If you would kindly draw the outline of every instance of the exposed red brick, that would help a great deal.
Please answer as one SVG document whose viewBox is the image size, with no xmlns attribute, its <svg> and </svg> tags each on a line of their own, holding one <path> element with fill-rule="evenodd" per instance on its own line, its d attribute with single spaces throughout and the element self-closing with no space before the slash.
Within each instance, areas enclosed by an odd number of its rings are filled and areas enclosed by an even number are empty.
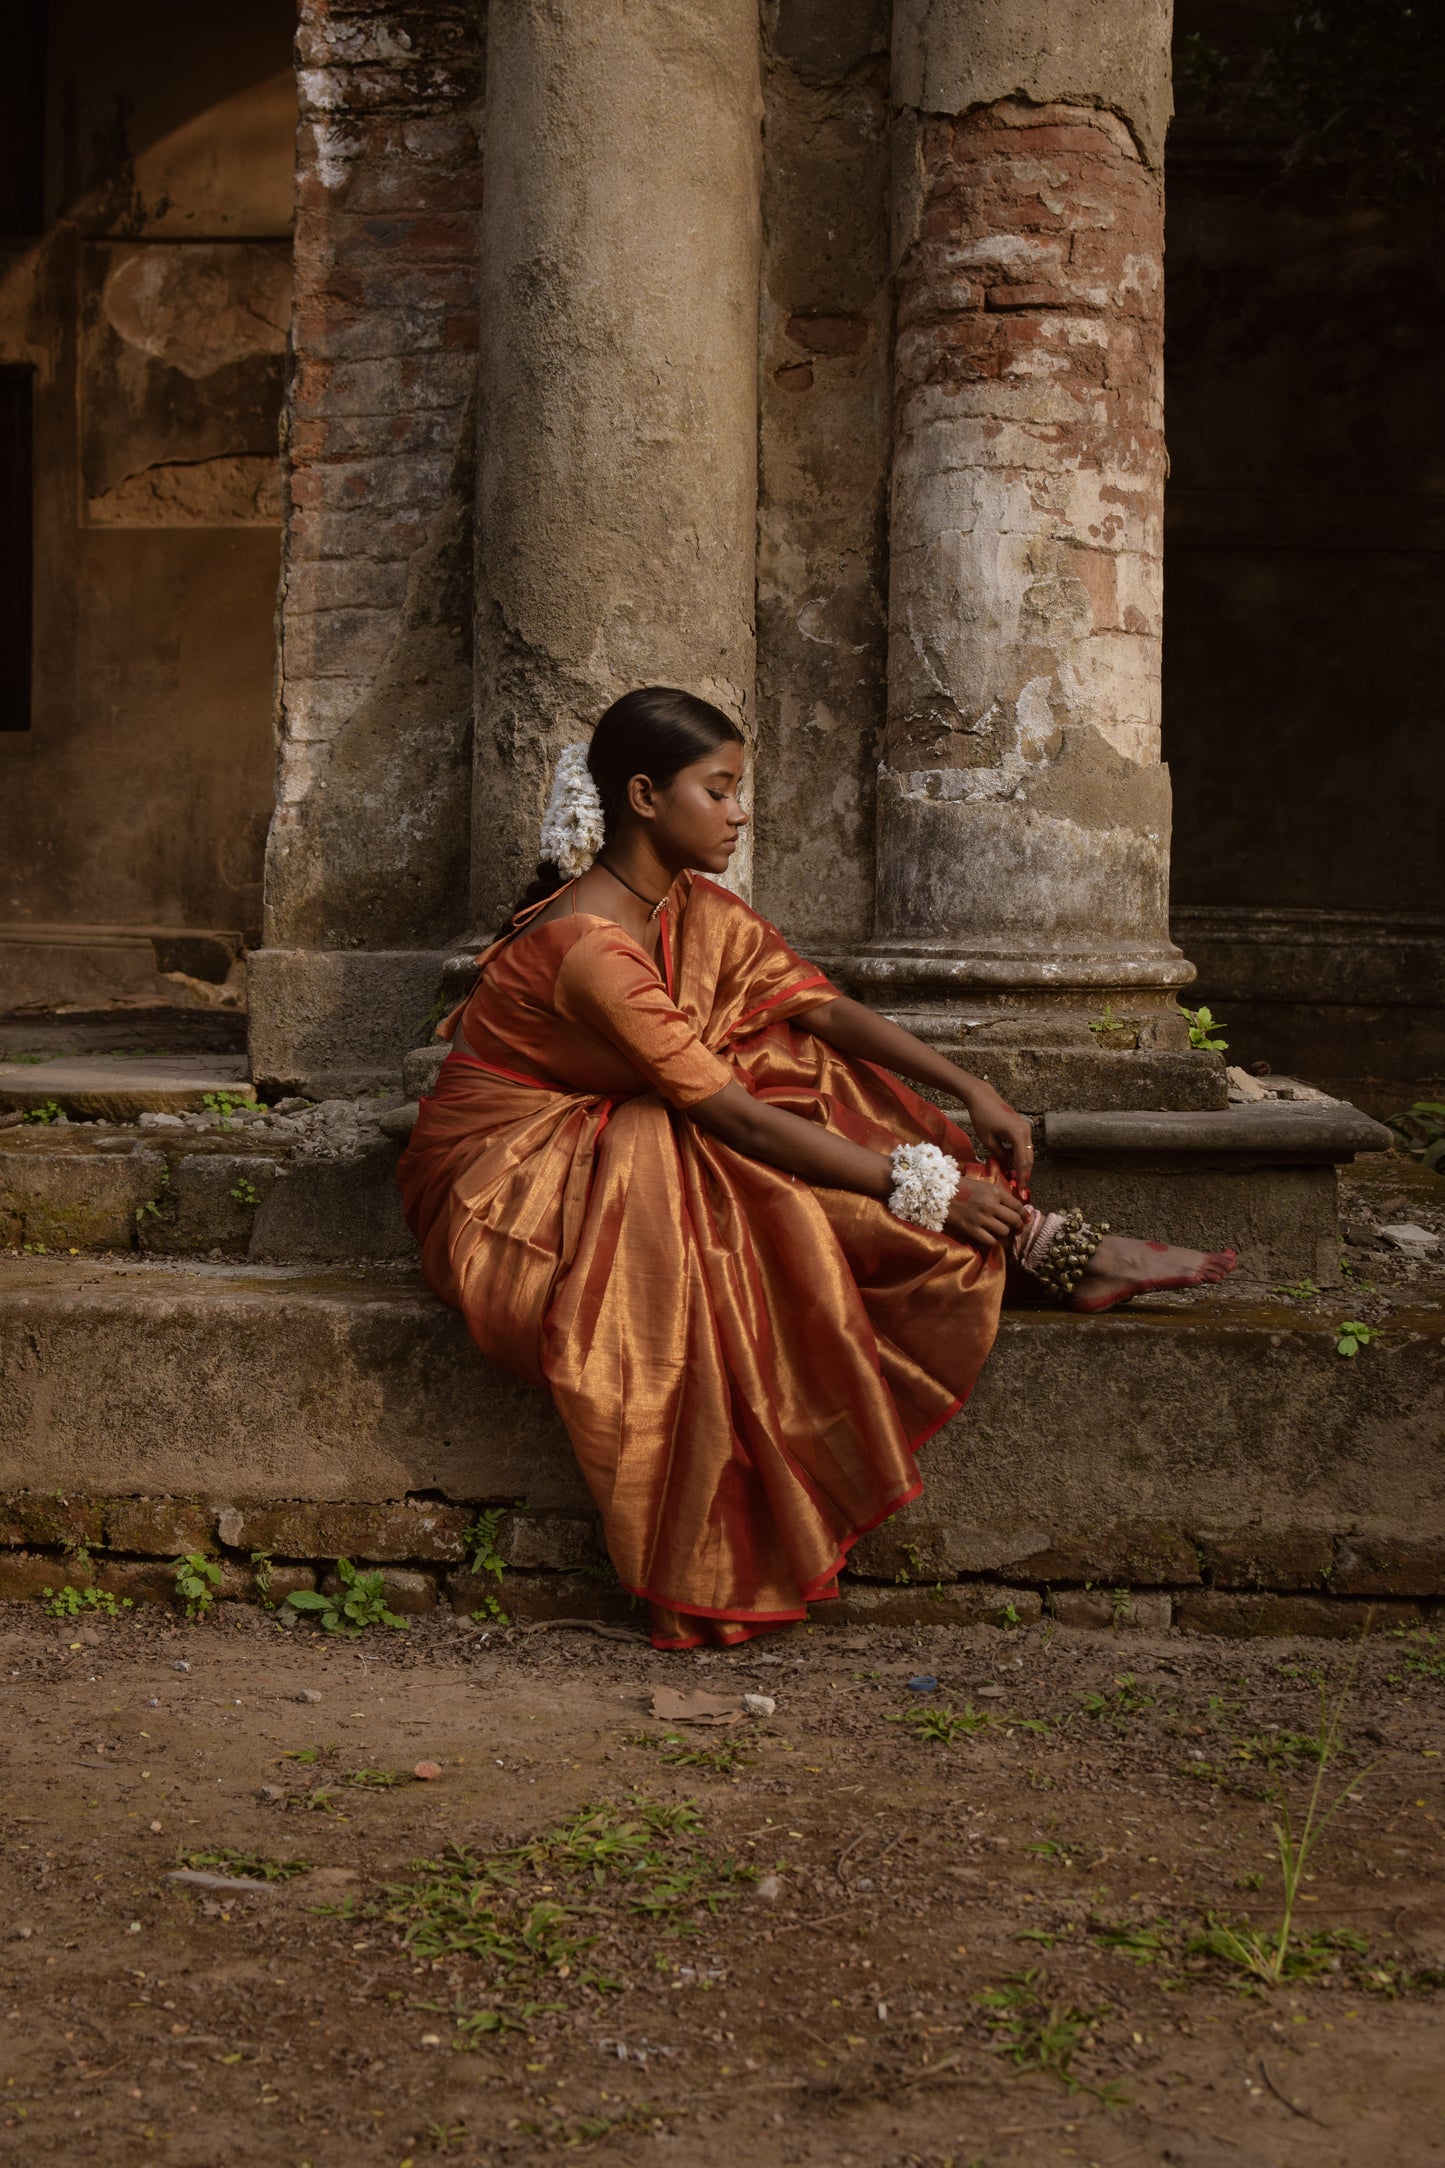
<svg viewBox="0 0 1445 2168">
<path fill-rule="evenodd" d="M 1098 1630 L 1125 1630 L 1164 1631 L 1171 1625 L 1172 1599 L 1166 1594 L 1125 1590 L 1115 1592 L 1070 1589 L 1054 1591 L 1049 1600 L 1049 1612 L 1061 1625 Z"/>
<path fill-rule="evenodd" d="M 580 1574 L 528 1573 L 508 1574 L 500 1587 L 493 1577 L 462 1572 L 447 1576 L 447 1593 L 456 1614 L 489 1618 L 488 1598 L 497 1602 L 510 1619 L 579 1618 L 630 1624 L 640 1633 L 647 1631 L 645 1607 L 635 1606 L 629 1595 L 614 1582 Z"/>
<path fill-rule="evenodd" d="M 78 1586 L 90 1586 L 90 1573 L 70 1570 L 63 1560 L 22 1551 L 0 1554 L 0 1602 L 39 1598 L 46 1587 L 54 1589 L 69 1583 Z"/>
<path fill-rule="evenodd" d="M 218 1523 L 228 1548 L 263 1551 L 282 1558 L 303 1559 L 348 1558 L 360 1561 L 459 1560 L 466 1555 L 464 1532 L 473 1515 L 469 1508 L 442 1505 L 311 1503 L 302 1503 L 229 1510 Z"/>
<path fill-rule="evenodd" d="M 811 1618 L 818 1625 L 859 1624 L 968 1624 L 1019 1625 L 1036 1623 L 1042 1615 L 1042 1599 L 1037 1591 L 988 1581 L 964 1581 L 903 1587 L 861 1583 L 845 1575 L 840 1584 L 840 1600 L 819 1605 Z"/>
<path fill-rule="evenodd" d="M 808 352 L 826 356 L 852 355 L 862 351 L 868 342 L 869 326 L 865 316 L 854 314 L 795 314 L 789 318 L 786 328 L 787 337 Z"/>
</svg>

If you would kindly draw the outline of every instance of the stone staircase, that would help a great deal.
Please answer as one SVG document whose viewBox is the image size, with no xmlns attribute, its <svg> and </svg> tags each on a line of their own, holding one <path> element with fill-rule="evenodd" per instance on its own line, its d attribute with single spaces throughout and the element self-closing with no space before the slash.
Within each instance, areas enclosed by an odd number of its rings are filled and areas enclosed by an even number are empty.
<svg viewBox="0 0 1445 2168">
<path fill-rule="evenodd" d="M 40 1093 L 33 1068 L 14 1083 L 0 1070 L 0 1233 L 0 1571 L 0 1595 L 87 1576 L 144 1601 L 169 1595 L 167 1556 L 200 1546 L 224 1561 L 223 1597 L 258 1594 L 252 1550 L 274 1560 L 276 1592 L 311 1581 L 341 1554 L 377 1562 L 398 1607 L 482 1606 L 497 1584 L 466 1569 L 465 1526 L 479 1503 L 512 1506 L 499 1542 L 513 1614 L 626 1614 L 626 1598 L 608 1581 L 589 1501 L 549 1402 L 486 1366 L 456 1318 L 421 1288 L 394 1187 L 395 1162 L 413 1113 L 399 1097 L 260 1107 L 234 1078 L 156 1106 Z M 1379 1146 L 1379 1127 L 1334 1102 L 1277 1102 L 1231 1110 L 1055 1112 L 1042 1117 L 1037 1194 L 1178 1240 L 1235 1240 L 1244 1271 L 1225 1291 L 1163 1297 L 1101 1319 L 1045 1310 L 1010 1312 L 971 1406 L 925 1449 L 925 1497 L 857 1547 L 836 1619 L 1059 1619 L 1103 1626 L 1187 1624 L 1206 1631 L 1353 1631 L 1372 1607 L 1376 1623 L 1409 1620 L 1445 1595 L 1445 1310 L 1433 1280 L 1395 1289 L 1384 1335 L 1350 1361 L 1336 1353 L 1338 1325 L 1363 1299 L 1341 1276 L 1336 1164 Z M 1384 1183 L 1415 1176 L 1400 1160 L 1377 1161 Z M 1290 1298 L 1277 1283 L 1307 1281 L 1319 1298 Z"/>
</svg>

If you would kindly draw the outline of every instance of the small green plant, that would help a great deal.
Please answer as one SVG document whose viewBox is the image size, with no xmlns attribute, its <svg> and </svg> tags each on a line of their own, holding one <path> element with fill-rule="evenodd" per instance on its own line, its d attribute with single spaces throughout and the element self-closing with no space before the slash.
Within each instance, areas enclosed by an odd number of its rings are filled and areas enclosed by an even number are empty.
<svg viewBox="0 0 1445 2168">
<path fill-rule="evenodd" d="M 129 1597 L 118 1598 L 109 1592 L 93 1587 L 81 1588 L 68 1584 L 58 1589 L 42 1588 L 42 1607 L 50 1616 L 60 1619 L 72 1619 L 87 1611 L 113 1619 L 135 1606 Z"/>
<path fill-rule="evenodd" d="M 336 1573 L 340 1588 L 334 1595 L 312 1590 L 298 1590 L 286 1597 L 286 1605 L 296 1612 L 313 1616 L 324 1632 L 356 1638 L 368 1627 L 379 1625 L 395 1630 L 409 1630 L 409 1621 L 391 1611 L 385 1601 L 383 1576 L 380 1570 L 361 1571 L 345 1558 L 337 1560 Z"/>
<path fill-rule="evenodd" d="M 13 1053 L 3 1056 L 4 1061 L 12 1066 L 25 1065 L 38 1065 L 52 1057 L 39 1053 L 30 1053 Z"/>
<path fill-rule="evenodd" d="M 664 1765 L 730 1775 L 750 1765 L 752 1758 L 738 1742 L 728 1740 L 711 1747 L 695 1745 L 676 1733 L 652 1734 L 628 1734 L 623 1743 L 656 1751 L 659 1759 Z"/>
<path fill-rule="evenodd" d="M 1110 1593 L 1111 1617 L 1111 1630 L 1117 1633 L 1126 1625 L 1132 1610 L 1132 1593 L 1126 1588 L 1117 1588 Z"/>
<path fill-rule="evenodd" d="M 1360 1348 L 1369 1346 L 1379 1335 L 1379 1329 L 1357 1320 L 1348 1320 L 1339 1325 L 1335 1344 L 1336 1352 L 1340 1357 L 1353 1358 Z"/>
<path fill-rule="evenodd" d="M 1190 1045 L 1192 1049 L 1222 1052 L 1227 1051 L 1228 1041 L 1217 1034 L 1223 1030 L 1222 1023 L 1214 1018 L 1208 1005 L 1192 1011 L 1180 1004 L 1180 1010 L 1188 1026 Z"/>
<path fill-rule="evenodd" d="M 1339 1268 L 1341 1277 L 1352 1282 L 1357 1293 L 1367 1296 L 1373 1296 L 1377 1291 L 1376 1284 L 1368 1279 L 1361 1268 L 1346 1252 L 1341 1252 L 1339 1260 Z"/>
<path fill-rule="evenodd" d="M 367 1789 L 385 1789 L 394 1788 L 416 1781 L 409 1774 L 388 1769 L 379 1769 L 361 1768 L 346 1775 L 343 1780 L 349 1786 Z"/>
<path fill-rule="evenodd" d="M 143 1225 L 147 1217 L 162 1218 L 161 1208 L 158 1202 L 152 1198 L 137 1205 L 134 1209 L 134 1217 L 138 1226 Z"/>
<path fill-rule="evenodd" d="M 951 1746 L 957 1739 L 972 1737 L 989 1730 L 1047 1733 L 1049 1726 L 1045 1720 L 1020 1717 L 1010 1713 L 977 1710 L 970 1700 L 957 1714 L 950 1706 L 938 1707 L 919 1705 L 905 1712 L 891 1713 L 886 1720 L 909 1728 L 921 1742 Z"/>
<path fill-rule="evenodd" d="M 248 1177 L 242 1174 L 228 1193 L 232 1200 L 246 1207 L 253 1207 L 259 1203 L 259 1193 Z"/>
<path fill-rule="evenodd" d="M 1114 1014 L 1111 1003 L 1106 1001 L 1105 1007 L 1100 1017 L 1089 1021 L 1088 1026 L 1090 1032 L 1097 1035 L 1114 1032 L 1126 1028 L 1125 1020 Z"/>
<path fill-rule="evenodd" d="M 302 1860 L 275 1861 L 264 1856 L 227 1847 L 210 1850 L 186 1849 L 177 1854 L 178 1865 L 195 1870 L 210 1870 L 270 1883 L 282 1882 L 310 1871 L 309 1862 Z"/>
<path fill-rule="evenodd" d="M 272 1597 L 272 1575 L 274 1560 L 269 1550 L 251 1550 L 250 1557 L 258 1600 L 266 1611 L 274 1611 L 276 1607 Z"/>
<path fill-rule="evenodd" d="M 1096 1721 L 1117 1725 L 1134 1716 L 1146 1713 L 1156 1707 L 1156 1698 L 1143 1690 L 1132 1673 L 1116 1676 L 1114 1683 L 1115 1691 L 1111 1694 L 1095 1691 L 1085 1694 L 1080 1704 L 1080 1713 Z"/>
<path fill-rule="evenodd" d="M 502 1522 L 512 1508 L 504 1505 L 479 1510 L 464 1533 L 463 1540 L 472 1551 L 471 1570 L 474 1575 L 487 1574 L 496 1580 L 500 1591 L 507 1563 L 496 1544 Z M 499 1625 L 510 1624 L 509 1616 L 496 1593 L 486 1592 L 472 1615 L 477 1620 L 485 1619 Z"/>
<path fill-rule="evenodd" d="M 192 1622 L 203 1618 L 211 1609 L 216 1591 L 222 1582 L 222 1567 L 218 1561 L 196 1551 L 177 1558 L 173 1563 L 177 1599 L 184 1603 L 186 1616 Z"/>
<path fill-rule="evenodd" d="M 48 1254 L 47 1245 L 41 1242 L 28 1242 L 21 1243 L 21 1253 L 27 1255 L 43 1255 Z"/>
<path fill-rule="evenodd" d="M 254 1103 L 245 1096 L 222 1090 L 204 1094 L 202 1104 L 206 1111 L 218 1118 L 222 1129 L 229 1129 L 243 1110 L 249 1111 Z"/>
<path fill-rule="evenodd" d="M 1387 1674 L 1387 1684 L 1397 1688 L 1406 1686 L 1412 1678 L 1440 1681 L 1445 1679 L 1445 1647 L 1440 1633 L 1423 1628 L 1396 1630 L 1396 1638 L 1408 1640 L 1409 1644 L 1402 1657 L 1400 1671 Z"/>
<path fill-rule="evenodd" d="M 894 1575 L 895 1585 L 906 1586 L 911 1585 L 915 1578 L 923 1577 L 924 1570 L 920 1548 L 916 1544 L 906 1543 L 901 1546 L 904 1562 Z"/>
<path fill-rule="evenodd" d="M 1078 1844 L 1066 1840 L 1052 1839 L 1043 1839 L 1028 1845 L 1025 1849 L 1042 1863 L 1072 1869 L 1082 1849 Z"/>
<path fill-rule="evenodd" d="M 61 1119 L 63 1110 L 59 1102 L 52 1099 L 37 1105 L 25 1111 L 22 1117 L 23 1122 L 34 1124 L 49 1125 Z"/>
<path fill-rule="evenodd" d="M 1177 1942 L 1177 1933 L 1170 1922 L 1161 1919 L 1151 1924 L 1113 1924 L 1098 1918 L 1089 1921 L 1087 1932 L 1103 1947 L 1128 1958 L 1140 1966 L 1154 1965 L 1173 1955 Z"/>
<path fill-rule="evenodd" d="M 1022 1623 L 1021 1616 L 1016 1605 L 1010 1600 L 1004 1603 L 1001 1614 L 1002 1622 L 1007 1628 L 1018 1628 Z"/>
<path fill-rule="evenodd" d="M 1351 1778 L 1328 1804 L 1323 1801 L 1327 1771 L 1340 1752 L 1343 1716 L 1359 1665 L 1358 1652 L 1339 1694 L 1331 1706 L 1323 1679 L 1319 1686 L 1319 1720 L 1310 1751 L 1316 1767 L 1300 1819 L 1296 1820 L 1282 1770 L 1276 1770 L 1273 1793 L 1278 1813 L 1274 1831 L 1282 1878 L 1283 1902 L 1279 1926 L 1269 1931 L 1207 1915 L 1205 1929 L 1189 1946 L 1191 1953 L 1220 1959 L 1249 1982 L 1276 1988 L 1287 1978 L 1312 1978 L 1338 1966 L 1341 1952 L 1363 1953 L 1368 1946 L 1348 1930 L 1320 1931 L 1298 1938 L 1293 1937 L 1294 1915 L 1308 1864 L 1325 1832 L 1373 1763 Z"/>
<path fill-rule="evenodd" d="M 1301 1301 L 1311 1301 L 1317 1299 L 1322 1291 L 1314 1281 L 1307 1278 L 1291 1284 L 1277 1284 L 1272 1287 L 1271 1292 Z"/>
<path fill-rule="evenodd" d="M 985 1990 L 976 1997 L 986 2026 L 994 2036 L 994 2052 L 1006 2057 L 1018 2070 L 1048 2074 L 1059 2080 L 1069 2092 L 1086 2092 L 1108 2106 L 1120 2104 L 1118 2084 L 1095 2086 L 1078 2077 L 1071 2066 L 1078 2049 L 1093 2046 L 1093 2028 L 1108 2012 L 1104 2009 L 1085 2010 L 1047 1997 L 1045 1975 L 1039 1969 L 1007 1977 L 998 1987 Z"/>
<path fill-rule="evenodd" d="M 1445 1102 L 1417 1101 L 1409 1108 L 1388 1118 L 1388 1126 L 1394 1131 L 1408 1153 L 1420 1161 L 1429 1172 L 1445 1172 Z"/>
</svg>

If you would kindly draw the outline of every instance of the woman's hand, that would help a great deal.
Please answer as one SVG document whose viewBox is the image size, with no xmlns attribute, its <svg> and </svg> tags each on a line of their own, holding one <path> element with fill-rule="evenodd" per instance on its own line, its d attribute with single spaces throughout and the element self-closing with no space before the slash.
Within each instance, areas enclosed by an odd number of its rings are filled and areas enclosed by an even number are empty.
<svg viewBox="0 0 1445 2168">
<path fill-rule="evenodd" d="M 983 1248 L 1009 1240 L 1024 1217 L 1024 1209 L 1013 1194 L 994 1180 L 965 1175 L 956 1193 L 945 1220 L 946 1230 L 957 1238 Z"/>
<path fill-rule="evenodd" d="M 989 1086 L 978 1079 L 971 1079 L 972 1086 L 967 1103 L 972 1129 L 983 1153 L 1009 1166 L 1020 1189 L 1026 1192 L 1031 1184 L 1034 1158 L 1032 1128 L 1028 1118 L 1016 1112 Z"/>
</svg>

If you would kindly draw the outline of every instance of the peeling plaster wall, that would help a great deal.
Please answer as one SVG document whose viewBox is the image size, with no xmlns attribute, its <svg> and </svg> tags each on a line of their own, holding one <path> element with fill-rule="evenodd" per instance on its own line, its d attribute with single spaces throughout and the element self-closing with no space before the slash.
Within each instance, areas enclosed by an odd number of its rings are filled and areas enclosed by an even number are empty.
<svg viewBox="0 0 1445 2168">
<path fill-rule="evenodd" d="M 879 793 L 879 936 L 1007 959 L 1045 986 L 1067 979 L 1054 954 L 1095 955 L 1125 980 L 1172 974 L 1166 935 L 1169 787 L 1159 764 L 1158 678 L 1162 604 L 1162 188 L 1129 124 L 1085 99 L 1038 105 L 1007 96 L 956 114 L 902 111 L 896 133 L 894 189 L 898 296 L 890 577 L 889 722 Z M 970 101 L 979 78 L 911 61 L 908 15 L 895 29 L 914 94 Z M 1087 51 L 1071 57 L 1075 83 L 1092 84 Z"/>
<path fill-rule="evenodd" d="M 0 731 L 0 925 L 46 927 L 259 930 L 261 858 L 271 799 L 270 718 L 278 522 L 277 429 L 288 286 L 293 112 L 288 6 L 267 0 L 221 21 L 171 3 L 121 12 L 92 0 L 56 0 L 50 11 L 45 233 L 0 241 L 0 362 L 31 366 L 35 383 L 35 665 L 30 727 Z M 75 946 L 56 935 L 51 999 L 70 995 Z M 0 969 L 0 1008 L 19 995 Z"/>
<path fill-rule="evenodd" d="M 887 222 L 888 132 L 887 0 L 778 0 L 765 11 L 765 118 L 759 392 L 760 430 L 757 592 L 758 728 L 754 901 L 797 940 L 863 940 L 872 922 L 874 781 L 885 693 L 886 498 L 889 460 L 891 304 Z"/>
</svg>

